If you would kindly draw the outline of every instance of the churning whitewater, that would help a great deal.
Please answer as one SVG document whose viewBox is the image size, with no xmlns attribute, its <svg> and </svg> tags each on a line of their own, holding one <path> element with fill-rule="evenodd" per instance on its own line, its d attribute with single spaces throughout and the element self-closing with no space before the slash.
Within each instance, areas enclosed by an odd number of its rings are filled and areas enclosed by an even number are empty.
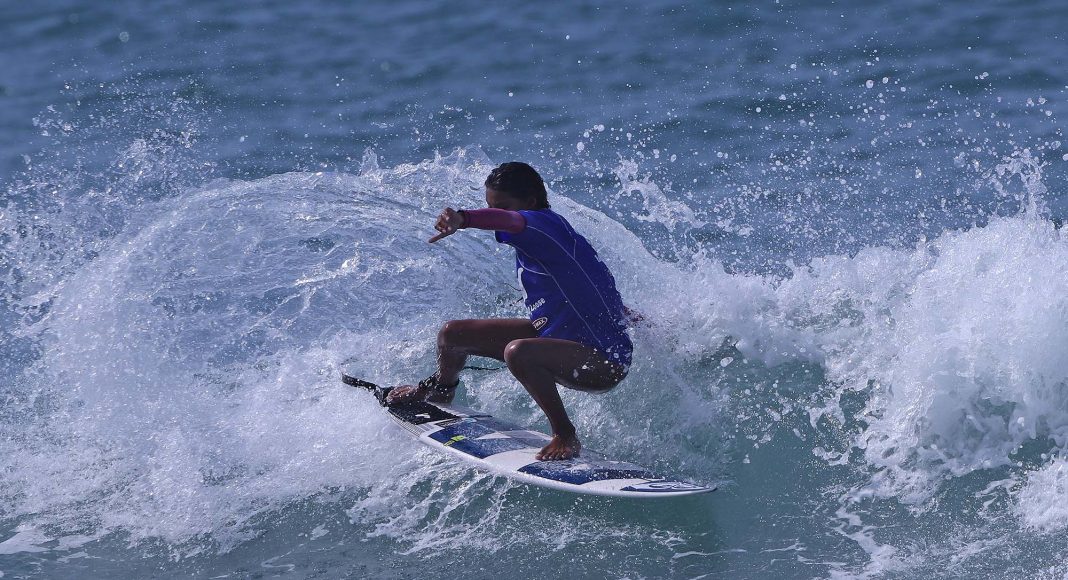
<svg viewBox="0 0 1068 580">
<path fill-rule="evenodd" d="M 60 0 L 0 6 L 0 176 L 0 578 L 224 577 L 725 578 L 1064 578 L 1068 567 L 1068 377 L 1068 144 L 1061 124 L 1068 95 L 1062 56 L 1068 9 L 1054 1 L 1000 7 L 976 2 L 796 3 L 573 2 L 544 5 L 458 2 L 260 3 L 196 2 L 150 7 Z M 560 493 L 494 477 L 425 448 L 400 431 L 371 396 L 340 383 L 342 369 L 382 385 L 411 384 L 434 371 L 436 333 L 448 319 L 525 316 L 512 253 L 486 232 L 466 230 L 428 245 L 441 208 L 484 208 L 486 174 L 506 161 L 525 161 L 545 176 L 552 206 L 590 241 L 613 274 L 624 303 L 642 316 L 630 329 L 635 362 L 625 382 L 607 394 L 561 393 L 585 447 L 718 489 L 714 494 L 644 503 Z M 456 401 L 533 430 L 549 430 L 543 413 L 506 369 L 474 359 Z"/>
<path fill-rule="evenodd" d="M 1067 243 L 1034 200 L 1042 176 L 1025 155 L 1007 162 L 1005 180 L 1020 185 L 1021 212 L 906 247 L 870 247 L 852 256 L 825 256 L 782 277 L 731 273 L 705 251 L 675 262 L 654 257 L 617 221 L 555 193 L 556 207 L 601 247 L 627 301 L 648 320 L 635 328 L 635 366 L 625 385 L 605 397 L 564 394 L 577 424 L 596 448 L 637 461 L 676 467 L 693 480 L 726 483 L 714 516 L 683 502 L 661 513 L 639 506 L 561 496 L 484 475 L 422 449 L 394 429 L 373 398 L 338 386 L 339 365 L 355 363 L 382 382 L 403 382 L 433 367 L 433 332 L 449 317 L 516 316 L 520 311 L 509 258 L 490 239 L 467 232 L 428 248 L 424 236 L 442 198 L 461 206 L 478 205 L 477 183 L 492 163 L 475 149 L 420 163 L 381 169 L 370 152 L 360 174 L 290 173 L 249 181 L 220 181 L 140 208 L 120 235 L 95 241 L 96 254 L 59 277 L 34 278 L 31 261 L 45 228 L 7 244 L 16 284 L 36 292 L 11 298 L 34 308 L 14 326 L 13 341 L 32 351 L 33 361 L 18 374 L 4 402 L 4 511 L 18 526 L 3 546 L 7 553 L 67 550 L 120 540 L 182 560 L 262 543 L 278 520 L 311 545 L 327 534 L 320 518 L 418 558 L 476 547 L 514 557 L 530 550 L 551 553 L 584 543 L 610 554 L 641 541 L 640 567 L 669 561 L 681 571 L 696 569 L 731 544 L 708 533 L 725 514 L 773 526 L 774 533 L 729 557 L 739 561 L 784 548 L 799 560 L 826 551 L 855 553 L 830 569 L 900 570 L 986 542 L 1026 546 L 1068 523 L 1063 504 L 1068 328 Z M 507 372 L 470 372 L 462 397 L 475 407 L 544 429 L 542 414 Z M 949 534 L 916 545 L 909 530 L 948 526 Z M 767 471 L 791 473 L 800 489 L 784 489 Z M 5 231 L 17 234 L 21 214 L 4 215 Z M 530 519 L 541 521 L 545 534 L 530 534 Z"/>
</svg>

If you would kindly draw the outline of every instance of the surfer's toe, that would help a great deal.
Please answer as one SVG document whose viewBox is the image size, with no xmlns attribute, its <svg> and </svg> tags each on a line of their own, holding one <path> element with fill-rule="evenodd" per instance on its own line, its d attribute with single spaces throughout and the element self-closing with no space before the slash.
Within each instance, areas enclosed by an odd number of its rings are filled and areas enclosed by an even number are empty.
<svg viewBox="0 0 1068 580">
<path fill-rule="evenodd" d="M 571 459 L 578 456 L 581 450 L 581 444 L 577 438 L 573 437 L 567 438 L 563 438 L 558 435 L 554 435 L 549 443 L 534 457 L 540 461 L 550 461 Z"/>
</svg>

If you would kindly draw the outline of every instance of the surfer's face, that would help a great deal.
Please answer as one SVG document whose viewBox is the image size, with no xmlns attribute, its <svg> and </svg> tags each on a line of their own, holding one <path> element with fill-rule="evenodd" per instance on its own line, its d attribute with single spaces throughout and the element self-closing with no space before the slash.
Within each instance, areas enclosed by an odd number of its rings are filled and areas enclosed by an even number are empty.
<svg viewBox="0 0 1068 580">
<path fill-rule="evenodd" d="M 518 198 L 505 193 L 500 192 L 490 187 L 486 187 L 486 201 L 489 208 L 502 209 L 515 211 L 535 208 L 535 202 L 534 198 Z"/>
</svg>

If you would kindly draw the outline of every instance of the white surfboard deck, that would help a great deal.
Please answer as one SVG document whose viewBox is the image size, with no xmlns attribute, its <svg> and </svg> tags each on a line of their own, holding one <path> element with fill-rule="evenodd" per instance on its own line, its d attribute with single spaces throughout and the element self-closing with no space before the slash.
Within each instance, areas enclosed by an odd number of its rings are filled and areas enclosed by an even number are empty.
<svg viewBox="0 0 1068 580">
<path fill-rule="evenodd" d="M 658 473 L 631 463 L 613 460 L 595 451 L 583 449 L 578 457 L 570 460 L 540 461 L 533 456 L 551 439 L 547 434 L 526 429 L 495 417 L 456 405 L 426 402 L 414 402 L 385 407 L 394 421 L 425 445 L 460 459 L 486 471 L 526 483 L 553 489 L 591 495 L 634 498 L 665 498 L 700 494 L 714 491 L 715 487 L 702 486 Z M 346 376 L 345 383 L 357 386 L 375 386 Z"/>
</svg>

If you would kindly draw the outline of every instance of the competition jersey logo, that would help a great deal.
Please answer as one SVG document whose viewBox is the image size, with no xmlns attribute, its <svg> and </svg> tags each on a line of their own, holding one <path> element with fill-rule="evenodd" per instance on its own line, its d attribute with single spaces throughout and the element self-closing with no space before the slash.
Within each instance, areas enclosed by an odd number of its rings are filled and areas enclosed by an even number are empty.
<svg viewBox="0 0 1068 580">
<path fill-rule="evenodd" d="M 540 317 L 532 322 L 533 326 L 535 330 L 539 330 L 546 325 L 548 321 L 547 317 Z"/>
</svg>

